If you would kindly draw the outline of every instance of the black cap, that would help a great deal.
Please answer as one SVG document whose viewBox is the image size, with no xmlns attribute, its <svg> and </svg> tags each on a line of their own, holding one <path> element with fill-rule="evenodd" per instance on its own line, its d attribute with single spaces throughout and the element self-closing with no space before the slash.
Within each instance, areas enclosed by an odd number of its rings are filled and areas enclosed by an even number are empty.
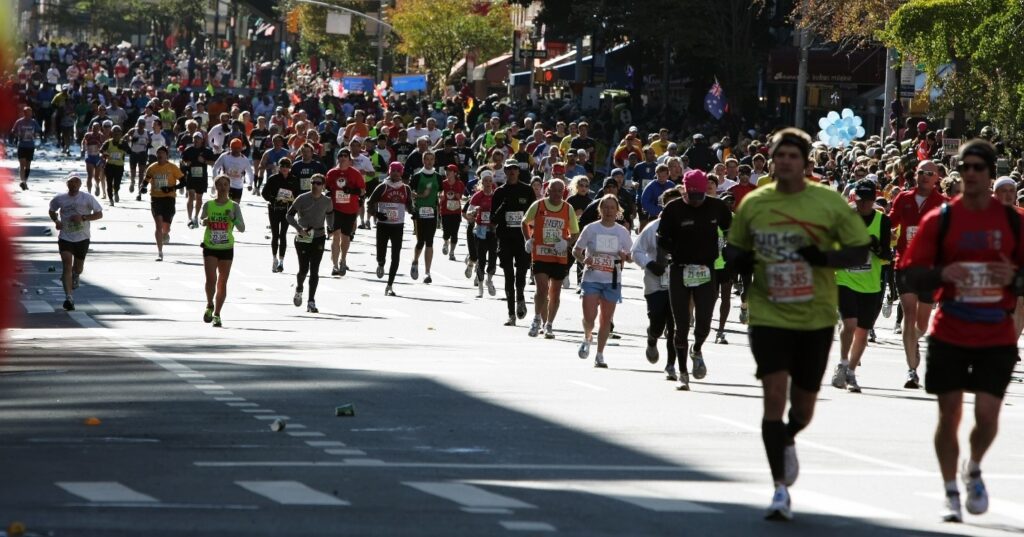
<svg viewBox="0 0 1024 537">
<path fill-rule="evenodd" d="M 866 179 L 858 181 L 855 185 L 854 193 L 859 200 L 869 200 L 874 201 L 876 197 L 876 186 L 874 182 Z"/>
<path fill-rule="evenodd" d="M 609 186 L 613 186 L 617 188 L 619 187 L 619 183 L 618 182 L 615 178 L 611 177 L 607 177 L 604 181 L 601 189 L 608 188 Z"/>
</svg>

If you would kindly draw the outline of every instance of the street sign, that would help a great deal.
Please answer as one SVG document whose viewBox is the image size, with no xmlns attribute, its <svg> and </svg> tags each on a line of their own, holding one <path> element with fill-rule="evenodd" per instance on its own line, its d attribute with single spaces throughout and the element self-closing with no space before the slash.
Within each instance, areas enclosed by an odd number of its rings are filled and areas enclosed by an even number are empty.
<svg viewBox="0 0 1024 537">
<path fill-rule="evenodd" d="M 548 56 L 546 49 L 520 49 L 518 59 L 524 61 L 530 59 L 546 59 Z"/>
</svg>

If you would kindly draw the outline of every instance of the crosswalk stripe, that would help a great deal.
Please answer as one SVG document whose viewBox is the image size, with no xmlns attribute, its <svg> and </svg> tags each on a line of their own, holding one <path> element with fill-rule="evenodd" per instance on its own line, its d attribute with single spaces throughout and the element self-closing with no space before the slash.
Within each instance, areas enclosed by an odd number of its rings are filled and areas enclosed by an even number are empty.
<svg viewBox="0 0 1024 537">
<path fill-rule="evenodd" d="M 547 532 L 552 532 L 557 531 L 555 527 L 547 523 L 535 521 L 524 521 L 510 520 L 508 521 L 499 521 L 499 523 L 504 529 L 512 531 L 524 531 Z"/>
<path fill-rule="evenodd" d="M 133 490 L 117 482 L 57 482 L 56 485 L 70 493 L 95 503 L 105 503 L 126 502 L 130 503 L 143 502 L 153 503 L 158 502 L 156 498 Z"/>
<path fill-rule="evenodd" d="M 696 491 L 698 487 L 694 482 L 676 481 L 544 481 L 513 481 L 473 480 L 472 483 L 491 486 L 553 491 L 569 491 L 592 494 L 623 502 L 655 512 L 675 512 L 716 514 L 722 511 L 694 501 L 698 495 Z"/>
<path fill-rule="evenodd" d="M 331 506 L 346 506 L 350 503 L 325 493 L 316 490 L 296 481 L 235 481 L 236 484 L 254 493 L 265 497 L 282 505 Z"/>
<path fill-rule="evenodd" d="M 403 482 L 403 484 L 429 494 L 443 498 L 459 504 L 464 507 L 473 508 L 535 508 L 535 506 L 510 497 L 492 493 L 475 486 L 461 483 L 437 482 Z"/>
<path fill-rule="evenodd" d="M 30 300 L 22 300 L 21 303 L 29 314 L 44 313 L 51 313 L 55 311 L 53 307 L 48 303 L 44 301 Z"/>
<path fill-rule="evenodd" d="M 116 313 L 114 314 L 126 313 L 126 310 L 121 306 L 115 302 L 109 301 L 89 301 L 88 304 L 96 313 L 106 314 L 107 313 Z"/>
<path fill-rule="evenodd" d="M 811 511 L 826 514 L 842 513 L 848 518 L 879 519 L 908 519 L 906 515 L 846 499 L 842 497 L 825 494 L 801 488 L 791 491 L 793 504 L 801 511 Z M 747 492 L 767 497 L 765 489 L 747 489 Z"/>
</svg>

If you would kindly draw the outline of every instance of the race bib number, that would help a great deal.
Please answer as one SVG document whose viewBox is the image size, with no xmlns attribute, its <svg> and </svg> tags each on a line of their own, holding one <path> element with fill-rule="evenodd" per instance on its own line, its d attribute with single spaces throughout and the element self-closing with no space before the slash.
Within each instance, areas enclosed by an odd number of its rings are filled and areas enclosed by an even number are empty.
<svg viewBox="0 0 1024 537">
<path fill-rule="evenodd" d="M 460 211 L 460 204 L 459 200 L 446 200 L 446 209 L 449 211 Z"/>
<path fill-rule="evenodd" d="M 420 207 L 418 210 L 418 214 L 419 218 L 426 219 L 431 219 L 435 217 L 435 212 L 433 207 Z"/>
<path fill-rule="evenodd" d="M 544 217 L 542 239 L 544 244 L 548 245 L 552 245 L 557 243 L 563 239 L 564 221 L 560 219 L 551 217 Z"/>
<path fill-rule="evenodd" d="M 351 199 L 350 194 L 344 192 L 340 191 L 335 191 L 335 203 L 342 205 L 349 204 Z"/>
<path fill-rule="evenodd" d="M 292 191 L 288 189 L 280 189 L 277 195 L 277 199 L 281 201 L 288 201 L 292 199 L 293 195 Z"/>
<path fill-rule="evenodd" d="M 963 262 L 962 266 L 969 272 L 966 278 L 957 283 L 957 300 L 966 303 L 994 303 L 1000 301 L 1003 297 L 1003 288 L 994 281 L 994 277 L 987 263 L 979 262 Z"/>
<path fill-rule="evenodd" d="M 226 171 L 228 176 L 233 180 L 241 179 L 245 170 L 239 169 L 227 169 Z"/>
<path fill-rule="evenodd" d="M 908 226 L 906 233 L 906 241 L 908 245 L 912 240 L 916 234 L 919 226 Z"/>
<path fill-rule="evenodd" d="M 311 244 L 313 240 L 312 234 L 307 235 L 303 237 L 303 236 L 296 234 L 295 239 L 295 243 Z"/>
<path fill-rule="evenodd" d="M 615 256 L 607 254 L 598 253 L 593 256 L 592 261 L 592 269 L 602 272 L 614 272 L 614 265 L 616 258 Z"/>
<path fill-rule="evenodd" d="M 201 166 L 192 166 L 190 170 L 192 177 L 198 178 L 202 178 L 204 174 L 205 168 Z"/>
<path fill-rule="evenodd" d="M 479 213 L 479 218 L 480 224 L 485 225 L 489 225 L 490 223 L 490 212 L 488 211 L 483 211 Z"/>
<path fill-rule="evenodd" d="M 71 221 L 67 221 L 66 228 L 68 232 L 72 233 L 81 232 L 84 228 L 84 222 L 80 221 L 79 222 Z"/>
<path fill-rule="evenodd" d="M 595 239 L 595 248 L 597 252 L 606 253 L 613 253 L 617 254 L 619 250 L 619 241 L 617 236 L 611 235 L 597 235 Z"/>
<path fill-rule="evenodd" d="M 685 265 L 683 268 L 683 281 L 685 287 L 697 287 L 709 282 L 711 278 L 711 271 L 708 266 L 700 265 Z"/>
<path fill-rule="evenodd" d="M 811 301 L 814 297 L 813 274 L 810 265 L 804 261 L 771 263 L 765 266 L 765 271 L 768 285 L 769 299 L 775 303 L 799 303 Z"/>
<path fill-rule="evenodd" d="M 404 206 L 396 203 L 380 203 L 378 206 L 378 210 L 386 215 L 387 221 L 389 223 L 395 223 L 399 224 L 403 223 L 404 217 Z"/>
<path fill-rule="evenodd" d="M 505 220 L 507 226 L 520 226 L 525 212 L 519 211 L 511 211 L 505 213 Z"/>
<path fill-rule="evenodd" d="M 228 243 L 228 234 L 226 230 L 211 230 L 211 244 L 216 245 L 224 245 Z"/>
<path fill-rule="evenodd" d="M 167 177 L 163 176 L 159 176 L 155 178 L 155 183 L 157 188 L 164 188 L 169 186 L 169 182 Z"/>
<path fill-rule="evenodd" d="M 311 177 L 301 177 L 300 180 L 300 186 L 301 190 L 306 191 L 311 191 Z"/>
</svg>

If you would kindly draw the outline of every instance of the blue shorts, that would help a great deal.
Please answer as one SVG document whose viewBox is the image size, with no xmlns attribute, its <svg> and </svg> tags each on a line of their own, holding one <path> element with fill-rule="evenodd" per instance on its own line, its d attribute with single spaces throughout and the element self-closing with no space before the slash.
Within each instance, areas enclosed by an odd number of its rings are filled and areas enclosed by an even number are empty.
<svg viewBox="0 0 1024 537">
<path fill-rule="evenodd" d="M 87 165 L 91 165 L 94 166 L 100 163 L 101 157 L 98 155 L 89 155 L 91 156 L 86 156 L 85 161 Z"/>
<path fill-rule="evenodd" d="M 583 291 L 583 296 L 599 294 L 602 300 L 618 304 L 622 302 L 621 283 L 617 286 L 613 288 L 611 283 L 602 283 L 583 281 L 580 285 Z"/>
</svg>

